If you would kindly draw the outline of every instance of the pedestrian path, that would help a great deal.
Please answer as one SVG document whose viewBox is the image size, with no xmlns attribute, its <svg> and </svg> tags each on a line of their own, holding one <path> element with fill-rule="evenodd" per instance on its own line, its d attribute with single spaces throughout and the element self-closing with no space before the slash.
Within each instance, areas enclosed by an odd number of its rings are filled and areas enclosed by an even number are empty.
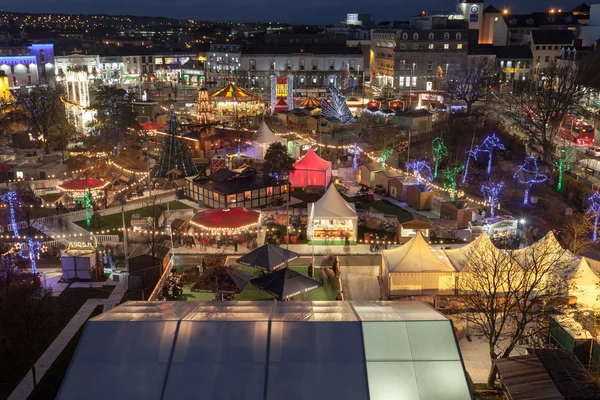
<svg viewBox="0 0 600 400">
<path fill-rule="evenodd" d="M 341 265 L 340 267 L 343 287 L 346 300 L 381 300 L 381 291 L 378 276 L 378 266 L 349 266 Z"/>
<path fill-rule="evenodd" d="M 103 306 L 103 311 L 107 311 L 120 302 L 126 290 L 124 282 L 122 281 L 116 285 L 108 299 L 88 299 L 73 318 L 67 324 L 48 348 L 42 355 L 35 364 L 37 380 L 38 384 L 43 377 L 74 336 L 89 318 L 97 306 Z M 31 369 L 11 394 L 8 400 L 25 400 L 29 397 L 33 390 L 33 381 Z M 106 285 L 109 282 L 99 282 Z"/>
</svg>

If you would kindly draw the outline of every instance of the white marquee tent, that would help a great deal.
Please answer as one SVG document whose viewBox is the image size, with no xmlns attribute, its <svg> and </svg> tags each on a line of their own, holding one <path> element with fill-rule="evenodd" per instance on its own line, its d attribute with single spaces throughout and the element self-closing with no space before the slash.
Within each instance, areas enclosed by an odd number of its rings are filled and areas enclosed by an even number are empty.
<svg viewBox="0 0 600 400">
<path fill-rule="evenodd" d="M 286 140 L 276 135 L 267 125 L 263 120 L 258 129 L 251 139 L 252 144 L 251 149 L 248 149 L 248 154 L 255 158 L 264 158 L 265 153 L 268 148 L 272 143 L 279 142 L 286 145 Z"/>
<path fill-rule="evenodd" d="M 399 295 L 423 295 L 452 294 L 455 288 L 456 270 L 442 251 L 432 249 L 420 233 L 419 231 L 411 240 L 396 249 L 382 251 L 382 269 L 384 286 L 388 296 Z"/>
<path fill-rule="evenodd" d="M 568 295 L 577 297 L 577 303 L 589 307 L 596 307 L 600 298 L 600 278 L 598 275 L 589 265 L 596 260 L 590 260 L 585 257 L 582 257 L 578 264 L 572 269 L 564 274 L 563 277 L 566 281 L 567 291 Z"/>
<path fill-rule="evenodd" d="M 358 215 L 354 205 L 345 201 L 333 183 L 331 184 L 324 195 L 317 202 L 309 203 L 308 208 L 309 219 L 307 230 L 307 235 L 310 240 L 321 238 L 330 237 L 334 240 L 344 240 L 347 233 L 350 241 L 355 243 L 357 239 L 358 221 Z"/>
</svg>

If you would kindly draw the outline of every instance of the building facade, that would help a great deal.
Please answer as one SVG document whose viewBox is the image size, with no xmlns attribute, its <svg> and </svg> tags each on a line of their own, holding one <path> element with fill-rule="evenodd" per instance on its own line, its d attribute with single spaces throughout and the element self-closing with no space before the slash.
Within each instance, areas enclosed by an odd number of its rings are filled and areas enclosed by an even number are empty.
<svg viewBox="0 0 600 400">
<path fill-rule="evenodd" d="M 530 34 L 524 37 L 524 42 L 528 45 L 532 52 L 533 62 L 533 71 L 534 75 L 540 75 L 547 68 L 556 61 L 556 59 L 562 55 L 562 49 L 572 45 L 574 40 L 572 32 L 567 30 L 563 30 L 549 31 L 544 30 L 540 31 L 534 31 Z"/>
<path fill-rule="evenodd" d="M 56 80 L 60 82 L 64 80 L 68 72 L 72 70 L 82 70 L 95 77 L 99 78 L 103 78 L 102 71 L 100 65 L 100 57 L 97 55 L 89 55 L 74 54 L 66 56 L 55 56 Z"/>
<path fill-rule="evenodd" d="M 212 44 L 206 57 L 206 82 L 207 86 L 214 89 L 222 87 L 229 83 L 237 83 L 240 68 L 242 48 L 241 44 L 225 43 L 220 44 Z"/>
<path fill-rule="evenodd" d="M 4 46 L 0 46 L 0 68 L 8 78 L 11 89 L 15 89 L 24 86 L 35 85 L 53 78 L 55 72 L 54 49 L 53 44 L 30 44 L 32 45 Z"/>
</svg>

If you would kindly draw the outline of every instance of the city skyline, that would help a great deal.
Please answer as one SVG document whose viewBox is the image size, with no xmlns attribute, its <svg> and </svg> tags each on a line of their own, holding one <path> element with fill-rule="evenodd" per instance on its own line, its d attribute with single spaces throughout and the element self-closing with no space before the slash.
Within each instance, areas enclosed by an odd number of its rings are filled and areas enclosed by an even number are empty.
<svg viewBox="0 0 600 400">
<path fill-rule="evenodd" d="M 373 21 L 396 20 L 406 20 L 423 10 L 434 11 L 454 11 L 455 3 L 451 0 L 429 0 L 417 3 L 411 2 L 405 5 L 391 0 L 383 0 L 366 6 L 363 2 L 334 0 L 326 2 L 311 0 L 300 3 L 289 3 L 284 7 L 272 0 L 263 0 L 264 6 L 258 6 L 245 0 L 231 0 L 226 8 L 219 4 L 186 0 L 154 0 L 146 3 L 136 0 L 125 2 L 111 0 L 101 3 L 88 1 L 65 0 L 58 5 L 48 0 L 33 0 L 22 5 L 14 4 L 8 9 L 3 10 L 8 12 L 68 14 L 94 14 L 148 16 L 220 22 L 277 22 L 299 24 L 334 24 L 343 19 L 346 13 L 362 13 L 371 14 Z M 548 10 L 552 8 L 570 10 L 583 2 L 579 0 L 571 0 L 554 3 L 540 0 L 531 0 L 525 3 L 514 0 L 510 1 L 497 2 L 486 2 L 485 6 L 492 5 L 499 9 L 506 8 L 515 13 L 523 13 Z"/>
</svg>

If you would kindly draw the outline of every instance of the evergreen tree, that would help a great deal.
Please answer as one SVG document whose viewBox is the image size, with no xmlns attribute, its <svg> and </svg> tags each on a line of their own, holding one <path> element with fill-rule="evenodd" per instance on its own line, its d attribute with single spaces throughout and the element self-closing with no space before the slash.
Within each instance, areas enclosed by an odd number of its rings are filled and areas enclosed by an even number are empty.
<svg viewBox="0 0 600 400">
<path fill-rule="evenodd" d="M 196 175 L 198 171 L 193 161 L 188 147 L 183 139 L 178 135 L 179 125 L 172 106 L 171 107 L 170 116 L 167 125 L 167 129 L 169 134 L 163 141 L 157 169 L 154 175 L 156 177 L 166 177 L 168 172 L 174 169 L 181 171 L 183 177 Z"/>
<path fill-rule="evenodd" d="M 331 84 L 328 89 L 328 97 L 322 101 L 321 105 L 322 115 L 328 118 L 333 117 L 339 119 L 343 125 L 347 125 L 353 121 L 353 117 L 346 102 L 346 98 L 342 95 L 341 91 L 337 89 Z"/>
</svg>

